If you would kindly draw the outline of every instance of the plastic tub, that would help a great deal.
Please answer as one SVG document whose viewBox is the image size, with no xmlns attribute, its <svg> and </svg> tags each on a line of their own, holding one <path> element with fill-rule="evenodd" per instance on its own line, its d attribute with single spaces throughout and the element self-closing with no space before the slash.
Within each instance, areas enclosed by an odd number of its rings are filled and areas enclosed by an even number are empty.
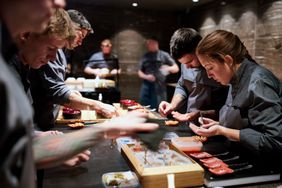
<svg viewBox="0 0 282 188">
<path fill-rule="evenodd" d="M 186 152 L 190 152 L 201 151 L 201 150 L 203 146 L 202 142 L 198 141 L 194 141 L 196 140 L 192 137 L 181 137 L 177 138 L 173 138 L 171 141 L 173 145 L 181 150 L 181 151 Z"/>
<path fill-rule="evenodd" d="M 105 188 L 134 188 L 139 186 L 139 182 L 137 177 L 135 173 L 131 171 L 127 171 L 123 172 L 112 172 L 103 174 L 102 179 L 103 184 Z"/>
</svg>

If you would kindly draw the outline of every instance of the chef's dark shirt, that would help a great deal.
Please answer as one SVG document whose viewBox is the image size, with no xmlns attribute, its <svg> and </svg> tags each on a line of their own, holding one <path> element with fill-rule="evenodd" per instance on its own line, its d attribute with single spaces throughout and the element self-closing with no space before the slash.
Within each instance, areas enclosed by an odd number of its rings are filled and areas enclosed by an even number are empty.
<svg viewBox="0 0 282 188">
<path fill-rule="evenodd" d="M 32 125 L 32 110 L 28 100 L 19 84 L 14 78 L 11 72 L 0 56 L 0 120 L 1 124 L 0 139 L 0 149 L 1 153 L 0 158 L 0 187 L 34 187 L 35 178 L 34 171 L 34 164 L 32 152 L 31 136 L 30 133 Z"/>
<path fill-rule="evenodd" d="M 272 154 L 281 156 L 282 152 L 282 83 L 268 70 L 254 62 L 245 59 L 240 66 L 232 80 L 227 102 L 221 110 L 220 113 L 220 124 L 226 127 L 240 130 L 240 142 L 248 149 L 257 155 L 266 155 L 270 153 Z"/>
<path fill-rule="evenodd" d="M 69 97 L 71 93 L 71 89 L 64 83 L 67 65 L 66 59 L 63 51 L 60 48 L 57 53 L 56 60 L 48 62 L 47 64 L 43 66 L 39 69 L 31 69 L 29 77 L 31 82 L 31 92 L 33 100 L 33 105 L 35 113 L 35 123 L 38 128 L 45 131 L 50 130 L 54 125 L 59 109 L 59 104 L 64 104 L 69 102 Z"/>
<path fill-rule="evenodd" d="M 179 94 L 183 96 L 187 101 L 187 112 L 191 112 L 199 110 L 215 110 L 219 111 L 220 108 L 225 104 L 228 88 L 221 85 L 212 79 L 208 78 L 206 71 L 203 67 L 195 68 L 185 68 L 187 67 L 181 63 L 181 76 L 177 84 L 174 95 Z"/>
<path fill-rule="evenodd" d="M 1 39 L 0 46 L 1 50 L 0 57 L 0 120 L 1 124 L 0 139 L 0 187 L 12 188 L 35 188 L 35 175 L 34 171 L 35 169 L 32 151 L 32 141 L 30 133 L 32 124 L 32 109 L 28 100 L 24 92 L 10 70 L 2 57 L 2 53 L 8 50 L 6 45 L 3 46 Z M 2 29 L 0 21 L 0 35 Z M 8 58 L 7 54 L 3 55 Z"/>
<path fill-rule="evenodd" d="M 86 66 L 87 67 L 94 68 L 92 69 L 99 68 L 108 68 L 109 70 L 118 69 L 118 60 L 117 55 L 113 54 L 110 54 L 106 56 L 101 52 L 96 52 L 98 53 L 94 53 L 90 58 L 89 61 Z"/>
</svg>

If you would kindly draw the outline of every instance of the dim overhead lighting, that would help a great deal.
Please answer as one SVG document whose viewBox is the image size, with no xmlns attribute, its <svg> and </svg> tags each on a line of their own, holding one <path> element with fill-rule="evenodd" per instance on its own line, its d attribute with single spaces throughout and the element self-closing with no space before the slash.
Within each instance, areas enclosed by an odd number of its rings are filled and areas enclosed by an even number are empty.
<svg viewBox="0 0 282 188">
<path fill-rule="evenodd" d="M 221 1 L 221 5 L 224 6 L 226 5 L 226 2 L 225 1 Z"/>
<path fill-rule="evenodd" d="M 139 4 L 135 2 L 133 3 L 132 4 L 133 7 L 137 7 L 138 5 Z"/>
<path fill-rule="evenodd" d="M 199 0 L 191 0 L 195 3 L 199 2 Z"/>
</svg>

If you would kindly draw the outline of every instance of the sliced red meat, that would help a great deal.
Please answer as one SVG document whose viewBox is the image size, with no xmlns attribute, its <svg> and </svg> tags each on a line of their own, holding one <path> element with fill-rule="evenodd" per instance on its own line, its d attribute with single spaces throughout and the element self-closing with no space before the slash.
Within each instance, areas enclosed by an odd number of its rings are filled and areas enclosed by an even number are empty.
<svg viewBox="0 0 282 188">
<path fill-rule="evenodd" d="M 188 154 L 195 158 L 199 159 L 208 158 L 212 157 L 212 155 L 206 152 L 198 152 L 194 153 L 190 153 Z"/>
<path fill-rule="evenodd" d="M 214 174 L 216 175 L 220 175 L 231 174 L 235 171 L 227 167 L 220 167 L 218 168 L 210 168 L 209 171 Z"/>
<path fill-rule="evenodd" d="M 215 168 L 224 167 L 228 167 L 228 165 L 222 161 L 214 161 L 216 162 L 208 163 L 203 163 L 205 167 L 206 166 L 208 168 Z"/>
<path fill-rule="evenodd" d="M 210 157 L 212 158 L 200 159 L 201 162 L 206 163 L 210 163 L 218 161 L 222 161 L 220 159 L 215 157 Z"/>
</svg>

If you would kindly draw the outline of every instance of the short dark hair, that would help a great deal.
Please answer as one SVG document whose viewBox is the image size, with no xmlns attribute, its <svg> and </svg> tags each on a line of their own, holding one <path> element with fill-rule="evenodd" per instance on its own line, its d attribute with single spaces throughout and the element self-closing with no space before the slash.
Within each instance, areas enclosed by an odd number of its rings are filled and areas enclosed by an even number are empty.
<svg viewBox="0 0 282 188">
<path fill-rule="evenodd" d="M 195 30 L 191 28 L 181 28 L 177 30 L 176 30 L 172 36 L 170 42 L 170 51 L 171 55 L 174 59 L 178 59 L 182 57 L 184 54 L 188 54 L 195 53 L 198 43 L 200 42 L 202 38 L 200 34 Z"/>
<path fill-rule="evenodd" d="M 68 13 L 72 21 L 79 25 L 79 27 L 87 30 L 91 33 L 93 33 L 94 32 L 91 25 L 84 15 L 80 12 L 76 10 L 71 9 L 66 11 L 68 12 Z"/>
<path fill-rule="evenodd" d="M 151 36 L 146 39 L 148 40 L 152 40 L 158 42 L 159 42 L 159 38 L 156 36 Z"/>
</svg>

